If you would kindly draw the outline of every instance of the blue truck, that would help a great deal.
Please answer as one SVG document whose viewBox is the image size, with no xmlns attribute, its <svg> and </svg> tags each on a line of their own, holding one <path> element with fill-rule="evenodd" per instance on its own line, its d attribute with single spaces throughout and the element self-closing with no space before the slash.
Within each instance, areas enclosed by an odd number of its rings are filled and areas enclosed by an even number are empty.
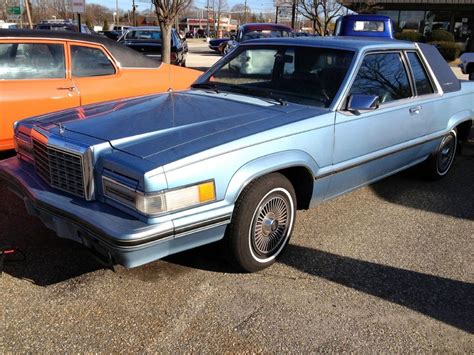
<svg viewBox="0 0 474 355">
<path fill-rule="evenodd" d="M 348 15 L 339 17 L 336 23 L 334 35 L 339 36 L 361 36 L 366 37 L 389 38 L 394 38 L 394 34 L 392 21 L 388 16 L 378 15 Z"/>
</svg>

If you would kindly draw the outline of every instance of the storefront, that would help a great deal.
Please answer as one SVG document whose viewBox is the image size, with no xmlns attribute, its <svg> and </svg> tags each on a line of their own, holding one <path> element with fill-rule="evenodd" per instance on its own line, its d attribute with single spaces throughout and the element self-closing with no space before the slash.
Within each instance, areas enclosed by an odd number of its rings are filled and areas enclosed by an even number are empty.
<svg viewBox="0 0 474 355">
<path fill-rule="evenodd" d="M 414 30 L 424 34 L 436 29 L 444 29 L 454 34 L 456 42 L 465 42 L 474 32 L 474 0 L 454 0 L 448 1 L 438 0 L 426 1 L 394 0 L 380 1 L 369 3 L 356 0 L 344 0 L 339 2 L 354 11 L 359 12 L 370 12 L 382 15 L 386 15 L 391 18 L 397 31 L 408 30 Z"/>
</svg>

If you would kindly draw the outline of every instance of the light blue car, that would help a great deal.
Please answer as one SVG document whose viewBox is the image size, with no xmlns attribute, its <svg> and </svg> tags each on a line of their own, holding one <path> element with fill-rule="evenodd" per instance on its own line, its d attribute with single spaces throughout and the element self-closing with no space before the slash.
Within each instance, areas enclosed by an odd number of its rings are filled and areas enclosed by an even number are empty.
<svg viewBox="0 0 474 355">
<path fill-rule="evenodd" d="M 474 115 L 474 83 L 458 81 L 435 47 L 392 40 L 341 38 L 272 39 L 247 42 L 219 61 L 188 90 L 111 102 L 59 112 L 18 122 L 15 128 L 17 156 L 0 162 L 0 178 L 25 201 L 28 212 L 37 216 L 60 237 L 77 240 L 109 262 L 135 267 L 174 253 L 221 240 L 224 252 L 242 270 L 255 272 L 271 265 L 282 252 L 292 233 L 297 209 L 305 209 L 420 163 L 427 177 L 437 179 L 446 175 L 452 165 L 459 142 L 468 137 Z"/>
</svg>

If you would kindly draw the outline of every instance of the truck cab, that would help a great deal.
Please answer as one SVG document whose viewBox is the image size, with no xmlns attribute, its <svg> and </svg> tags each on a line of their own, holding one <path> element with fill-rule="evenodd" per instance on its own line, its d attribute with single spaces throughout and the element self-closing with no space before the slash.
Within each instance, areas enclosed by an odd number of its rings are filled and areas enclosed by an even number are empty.
<svg viewBox="0 0 474 355">
<path fill-rule="evenodd" d="M 389 38 L 394 38 L 393 27 L 391 20 L 388 16 L 376 15 L 348 15 L 339 17 L 336 23 L 334 34 L 336 36 L 359 36 L 366 37 Z"/>
</svg>

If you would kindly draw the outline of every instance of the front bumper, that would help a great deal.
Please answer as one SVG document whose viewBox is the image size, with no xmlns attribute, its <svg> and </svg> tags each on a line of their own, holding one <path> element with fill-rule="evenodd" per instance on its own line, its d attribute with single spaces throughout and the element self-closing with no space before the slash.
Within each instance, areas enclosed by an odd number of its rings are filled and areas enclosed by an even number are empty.
<svg viewBox="0 0 474 355">
<path fill-rule="evenodd" d="M 139 220 L 104 203 L 96 201 L 88 201 L 63 193 L 48 186 L 35 173 L 32 165 L 14 157 L 0 162 L 0 180 L 23 200 L 29 214 L 39 217 L 48 228 L 54 230 L 59 237 L 71 239 L 84 245 L 107 260 L 129 267 L 136 267 L 175 253 L 219 240 L 223 237 L 226 226 L 230 221 L 231 215 L 231 207 L 221 208 L 183 219 L 177 220 L 170 219 L 161 223 L 151 225 Z M 183 220 L 190 221 L 183 225 Z"/>
</svg>

